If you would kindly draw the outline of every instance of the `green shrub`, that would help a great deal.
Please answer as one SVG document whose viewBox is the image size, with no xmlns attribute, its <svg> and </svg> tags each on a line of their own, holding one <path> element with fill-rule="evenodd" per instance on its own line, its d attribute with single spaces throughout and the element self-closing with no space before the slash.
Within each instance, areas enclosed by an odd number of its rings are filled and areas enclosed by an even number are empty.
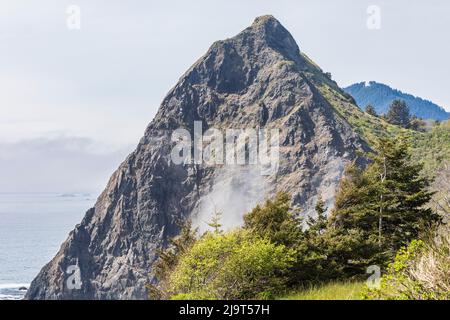
<svg viewBox="0 0 450 320">
<path fill-rule="evenodd" d="M 288 249 L 283 245 L 272 244 L 269 240 L 256 237 L 248 231 L 238 230 L 222 234 L 214 234 L 208 233 L 195 243 L 193 247 L 181 256 L 179 262 L 168 279 L 169 290 L 175 298 L 212 299 L 239 299 L 268 298 L 279 291 L 284 286 L 286 272 L 293 263 L 295 253 L 293 249 Z"/>
<path fill-rule="evenodd" d="M 394 261 L 389 266 L 386 275 L 382 277 L 379 288 L 367 288 L 363 296 L 367 299 L 396 300 L 405 300 L 412 299 L 411 293 L 415 292 L 418 284 L 411 278 L 408 272 L 414 263 L 416 258 L 424 248 L 424 244 L 423 241 L 413 240 L 409 246 L 401 248 L 397 254 Z"/>
<path fill-rule="evenodd" d="M 380 288 L 372 289 L 367 288 L 363 298 L 370 299 L 397 300 L 421 300 L 450 299 L 450 234 L 445 230 L 430 238 L 426 241 L 419 240 L 415 240 L 407 247 L 400 249 L 393 263 L 390 264 L 386 275 L 381 278 Z"/>
</svg>

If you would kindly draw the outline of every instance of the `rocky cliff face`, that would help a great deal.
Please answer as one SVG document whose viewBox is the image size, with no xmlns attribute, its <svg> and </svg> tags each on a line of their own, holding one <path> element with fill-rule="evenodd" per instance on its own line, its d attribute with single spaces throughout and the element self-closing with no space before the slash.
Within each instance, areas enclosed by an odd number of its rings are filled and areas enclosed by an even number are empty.
<svg viewBox="0 0 450 320">
<path fill-rule="evenodd" d="M 331 204 L 335 188 L 342 175 L 345 163 L 357 159 L 357 151 L 369 149 L 347 122 L 336 111 L 319 89 L 330 87 L 340 91 L 300 50 L 289 32 L 273 17 L 265 16 L 256 19 L 252 25 L 233 38 L 214 43 L 206 54 L 189 69 L 164 99 L 158 112 L 135 151 L 127 158 L 113 175 L 94 207 L 87 212 L 82 222 L 72 231 L 55 258 L 44 267 L 32 283 L 27 295 L 27 299 L 146 299 L 146 286 L 151 280 L 150 273 L 155 257 L 155 249 L 165 244 L 168 238 L 178 234 L 177 221 L 190 217 L 200 224 L 214 209 L 222 211 L 226 225 L 231 226 L 241 222 L 242 215 L 259 201 L 279 190 L 288 191 L 293 197 L 293 202 L 308 214 L 319 191 Z M 210 128 L 265 128 L 280 129 L 280 155 L 279 170 L 274 174 L 263 176 L 252 166 L 174 164 L 170 157 L 173 144 L 171 137 L 172 131 L 181 127 L 191 132 L 195 121 L 202 121 L 203 130 Z M 74 289 L 70 285 L 70 266 L 77 266 L 82 286 Z M 350 98 L 342 103 L 354 106 Z"/>
</svg>

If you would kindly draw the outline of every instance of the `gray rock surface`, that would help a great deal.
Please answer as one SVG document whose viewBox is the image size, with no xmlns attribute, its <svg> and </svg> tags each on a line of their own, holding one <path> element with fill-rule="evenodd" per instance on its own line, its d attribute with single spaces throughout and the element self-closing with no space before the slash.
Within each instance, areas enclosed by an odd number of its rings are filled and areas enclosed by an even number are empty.
<svg viewBox="0 0 450 320">
<path fill-rule="evenodd" d="M 258 202 L 280 190 L 288 191 L 293 197 L 293 203 L 308 214 L 313 206 L 319 191 L 331 205 L 336 187 L 346 163 L 357 159 L 358 150 L 368 150 L 366 144 L 353 130 L 346 120 L 339 115 L 318 88 L 322 86 L 341 90 L 329 79 L 302 53 L 289 32 L 272 16 L 264 16 L 256 19 L 252 25 L 233 38 L 214 43 L 206 54 L 189 69 L 164 99 L 157 114 L 148 127 L 136 150 L 125 160 L 114 174 L 93 208 L 89 210 L 81 223 L 75 227 L 56 255 L 38 274 L 27 293 L 27 299 L 145 299 L 147 295 L 146 286 L 151 280 L 150 273 L 155 257 L 155 248 L 166 245 L 167 239 L 178 233 L 177 221 L 191 217 L 201 225 L 213 208 L 222 211 L 227 226 L 239 225 L 243 214 Z M 169 160 L 173 144 L 170 139 L 173 129 L 182 128 L 192 131 L 194 121 L 202 121 L 204 130 L 211 128 L 280 128 L 280 166 L 276 175 L 260 176 L 252 166 L 231 166 L 175 165 Z M 81 289 L 70 289 L 67 268 L 77 265 L 80 271 Z M 353 101 L 349 98 L 344 103 L 354 106 Z"/>
</svg>

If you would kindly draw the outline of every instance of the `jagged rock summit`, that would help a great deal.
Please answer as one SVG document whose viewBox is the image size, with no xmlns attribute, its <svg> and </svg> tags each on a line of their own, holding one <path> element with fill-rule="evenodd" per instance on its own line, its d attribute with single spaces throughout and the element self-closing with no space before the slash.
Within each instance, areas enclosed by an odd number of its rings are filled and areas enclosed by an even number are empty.
<svg viewBox="0 0 450 320">
<path fill-rule="evenodd" d="M 147 295 L 146 285 L 152 280 L 150 274 L 155 257 L 155 249 L 166 244 L 168 239 L 178 233 L 177 221 L 190 217 L 201 224 L 214 209 L 222 211 L 225 226 L 240 224 L 244 213 L 266 197 L 280 190 L 288 191 L 293 197 L 293 203 L 308 215 L 319 192 L 331 205 L 335 188 L 343 173 L 345 163 L 357 160 L 358 150 L 369 150 L 366 144 L 339 113 L 334 106 L 357 109 L 353 101 L 300 50 L 290 33 L 273 16 L 264 16 L 256 19 L 251 26 L 232 38 L 214 43 L 205 55 L 188 70 L 164 99 L 156 116 L 150 124 L 136 149 L 119 167 L 92 209 L 88 210 L 82 222 L 73 230 L 56 255 L 38 274 L 27 293 L 27 299 L 145 299 Z M 171 134 L 178 127 L 193 131 L 194 121 L 202 121 L 203 130 L 210 128 L 280 128 L 280 158 L 278 172 L 269 176 L 263 176 L 251 166 L 217 166 L 173 164 L 170 157 L 172 147 Z"/>
</svg>

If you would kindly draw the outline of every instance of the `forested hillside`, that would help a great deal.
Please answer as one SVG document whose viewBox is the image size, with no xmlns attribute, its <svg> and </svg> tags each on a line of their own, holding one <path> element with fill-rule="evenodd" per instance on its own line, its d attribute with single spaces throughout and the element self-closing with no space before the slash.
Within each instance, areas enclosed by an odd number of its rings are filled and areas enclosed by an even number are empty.
<svg viewBox="0 0 450 320">
<path fill-rule="evenodd" d="M 412 114 L 420 118 L 438 120 L 446 120 L 450 118 L 450 113 L 446 112 L 444 108 L 430 101 L 400 91 L 383 84 L 372 81 L 368 83 L 364 82 L 354 84 L 343 89 L 354 97 L 359 107 L 363 109 L 368 105 L 373 106 L 378 114 L 383 114 L 387 113 L 390 104 L 397 99 L 405 101 L 409 105 Z"/>
</svg>

